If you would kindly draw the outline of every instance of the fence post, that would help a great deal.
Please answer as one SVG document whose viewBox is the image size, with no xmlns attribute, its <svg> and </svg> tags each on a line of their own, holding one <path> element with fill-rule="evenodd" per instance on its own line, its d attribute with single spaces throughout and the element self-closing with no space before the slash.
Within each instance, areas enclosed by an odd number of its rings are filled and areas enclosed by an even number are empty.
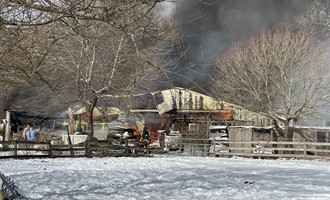
<svg viewBox="0 0 330 200">
<path fill-rule="evenodd" d="M 48 141 L 48 146 L 49 144 L 48 151 L 48 155 L 51 159 L 52 157 L 52 146 L 51 141 Z"/>
<path fill-rule="evenodd" d="M 182 148 L 184 151 L 184 148 L 182 135 L 181 133 L 179 140 L 179 154 L 181 155 L 183 151 L 182 152 Z"/>
<path fill-rule="evenodd" d="M 216 157 L 216 153 L 215 150 L 216 152 L 215 145 L 215 139 L 213 136 L 212 143 L 213 153 L 213 157 Z"/>
<path fill-rule="evenodd" d="M 85 157 L 88 157 L 88 141 L 85 141 Z"/>
<path fill-rule="evenodd" d="M 258 153 L 258 159 L 261 159 L 261 154 L 265 153 L 263 152 L 265 151 L 261 149 L 263 148 L 264 150 L 264 146 L 260 144 L 262 144 L 262 142 L 258 141 L 257 140 L 257 145 L 258 145 L 256 149 Z M 252 142 L 252 146 L 253 148 L 253 144 Z M 253 149 L 252 152 L 253 154 Z"/>
<path fill-rule="evenodd" d="M 203 149 L 204 155 L 204 156 L 208 156 L 209 149 L 208 145 L 209 146 L 208 142 L 210 141 L 203 142 L 204 146 L 203 144 L 204 147 L 204 151 Z"/>
<path fill-rule="evenodd" d="M 124 152 L 127 156 L 129 154 L 128 145 L 128 139 L 126 136 L 125 141 L 125 148 Z"/>
<path fill-rule="evenodd" d="M 90 142 L 87 141 L 86 143 L 85 152 L 85 156 L 89 158 L 93 157 L 91 155 L 91 146 Z"/>
<path fill-rule="evenodd" d="M 306 151 L 307 147 L 307 141 L 305 141 L 304 144 L 304 153 L 306 159 L 307 153 Z"/>
<path fill-rule="evenodd" d="M 71 157 L 74 157 L 74 152 L 72 144 L 68 144 L 70 145 L 70 151 Z"/>
<path fill-rule="evenodd" d="M 17 156 L 17 140 L 14 140 L 14 157 L 16 160 Z"/>
</svg>

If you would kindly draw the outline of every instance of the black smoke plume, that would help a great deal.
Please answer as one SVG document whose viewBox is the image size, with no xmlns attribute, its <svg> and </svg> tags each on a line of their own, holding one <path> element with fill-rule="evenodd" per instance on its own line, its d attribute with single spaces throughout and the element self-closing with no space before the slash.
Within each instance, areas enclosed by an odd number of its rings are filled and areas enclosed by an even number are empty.
<svg viewBox="0 0 330 200">
<path fill-rule="evenodd" d="M 228 49 L 233 43 L 247 39 L 252 36 L 256 35 L 265 29 L 273 27 L 281 23 L 286 23 L 295 24 L 298 18 L 306 11 L 308 4 L 308 0 L 182 0 L 178 5 L 178 9 L 176 14 L 178 19 L 182 21 L 182 26 L 180 30 L 184 37 L 183 42 L 183 46 L 186 51 L 186 54 L 179 64 L 181 68 L 192 66 L 193 67 L 183 71 L 182 74 L 194 81 L 203 89 L 207 91 L 210 82 L 208 74 L 212 71 L 216 58 Z M 190 81 L 179 78 L 174 81 L 176 86 L 191 88 L 195 85 Z"/>
</svg>

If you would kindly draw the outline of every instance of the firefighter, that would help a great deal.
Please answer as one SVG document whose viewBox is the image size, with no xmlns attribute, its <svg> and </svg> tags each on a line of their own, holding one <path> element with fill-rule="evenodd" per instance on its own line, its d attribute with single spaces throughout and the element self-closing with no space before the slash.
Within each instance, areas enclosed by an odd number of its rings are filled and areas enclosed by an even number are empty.
<svg viewBox="0 0 330 200">
<path fill-rule="evenodd" d="M 144 126 L 142 134 L 142 138 L 143 148 L 144 155 L 148 155 L 149 153 L 149 142 L 150 134 L 146 126 L 145 128 Z"/>
</svg>

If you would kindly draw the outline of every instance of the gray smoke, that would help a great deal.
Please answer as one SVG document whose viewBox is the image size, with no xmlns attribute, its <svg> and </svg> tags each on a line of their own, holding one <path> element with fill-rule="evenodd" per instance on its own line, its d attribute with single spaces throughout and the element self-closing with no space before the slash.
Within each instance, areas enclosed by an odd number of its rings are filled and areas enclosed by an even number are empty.
<svg viewBox="0 0 330 200">
<path fill-rule="evenodd" d="M 181 31 L 184 36 L 183 45 L 187 52 L 185 57 L 179 64 L 181 68 L 193 65 L 197 65 L 191 70 L 184 70 L 183 75 L 190 77 L 206 90 L 209 82 L 208 75 L 213 68 L 215 59 L 229 48 L 234 43 L 248 38 L 261 32 L 262 30 L 273 27 L 281 23 L 289 23 L 293 24 L 297 22 L 297 17 L 304 13 L 308 4 L 308 0 L 181 0 L 178 6 L 178 10 L 177 15 L 179 20 L 182 20 L 182 26 Z M 179 80 L 174 81 L 176 86 L 190 88 L 194 85 L 189 81 L 185 81 Z"/>
</svg>

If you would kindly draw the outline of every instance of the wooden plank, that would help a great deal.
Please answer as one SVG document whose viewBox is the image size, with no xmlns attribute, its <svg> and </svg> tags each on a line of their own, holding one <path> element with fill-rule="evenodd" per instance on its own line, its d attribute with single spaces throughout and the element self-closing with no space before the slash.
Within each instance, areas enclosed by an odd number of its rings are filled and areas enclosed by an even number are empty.
<svg viewBox="0 0 330 200">
<path fill-rule="evenodd" d="M 321 156 L 313 155 L 295 154 L 261 154 L 263 153 L 257 154 L 258 153 L 254 154 L 236 153 L 218 153 L 215 155 L 226 156 L 234 156 L 251 157 L 265 157 L 282 158 L 295 158 L 312 159 L 320 159 L 329 160 L 330 158 L 330 156 Z"/>
</svg>

